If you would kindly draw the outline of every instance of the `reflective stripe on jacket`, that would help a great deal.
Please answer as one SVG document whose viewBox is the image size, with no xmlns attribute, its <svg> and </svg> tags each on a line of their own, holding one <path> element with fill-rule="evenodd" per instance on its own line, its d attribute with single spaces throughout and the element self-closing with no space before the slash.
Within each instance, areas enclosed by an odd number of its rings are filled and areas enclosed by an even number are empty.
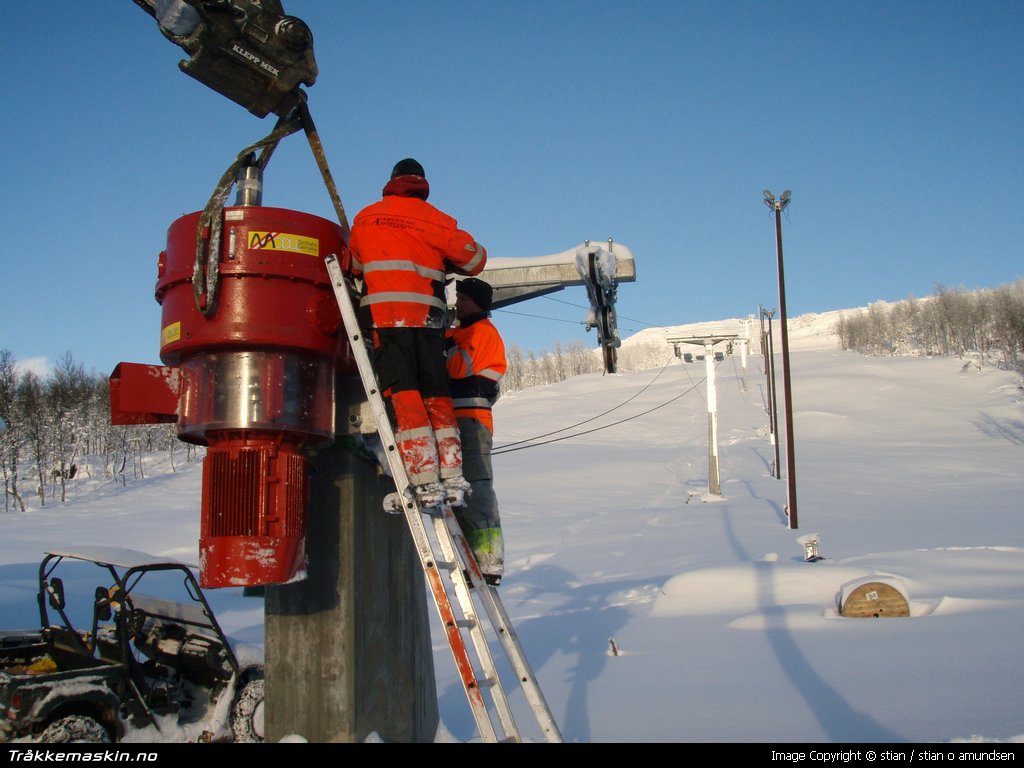
<svg viewBox="0 0 1024 768">
<path fill-rule="evenodd" d="M 455 344 L 448 350 L 448 369 L 456 418 L 476 418 L 493 433 L 493 419 L 491 408 L 498 395 L 501 382 L 507 369 L 505 347 L 500 335 L 491 321 L 485 317 L 464 327 L 449 329 L 446 336 Z"/>
<path fill-rule="evenodd" d="M 464 275 L 477 275 L 486 265 L 486 250 L 468 233 L 458 229 L 456 220 L 420 198 L 387 193 L 382 200 L 363 209 L 354 219 L 349 241 L 352 257 L 351 274 L 364 280 L 364 295 L 359 306 L 369 309 L 375 327 L 443 327 L 446 310 L 444 286 L 446 273 L 453 272 Z"/>
</svg>

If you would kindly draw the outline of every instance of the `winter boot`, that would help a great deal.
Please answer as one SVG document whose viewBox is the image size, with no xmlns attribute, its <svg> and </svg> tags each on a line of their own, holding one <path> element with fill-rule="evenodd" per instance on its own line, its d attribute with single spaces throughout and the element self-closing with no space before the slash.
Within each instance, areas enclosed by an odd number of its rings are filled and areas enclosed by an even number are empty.
<svg viewBox="0 0 1024 768">
<path fill-rule="evenodd" d="M 488 586 L 497 587 L 501 582 L 502 574 L 487 573 L 482 571 L 484 581 Z M 473 591 L 474 585 L 468 571 L 463 571 L 466 580 L 468 588 Z"/>
<path fill-rule="evenodd" d="M 445 486 L 438 482 L 429 482 L 415 486 L 414 490 L 417 502 L 422 510 L 426 514 L 440 514 L 442 505 L 446 502 L 447 495 Z"/>
<path fill-rule="evenodd" d="M 447 502 L 454 507 L 462 507 L 466 506 L 466 499 L 471 493 L 471 484 L 461 475 L 445 478 L 443 482 Z"/>
</svg>

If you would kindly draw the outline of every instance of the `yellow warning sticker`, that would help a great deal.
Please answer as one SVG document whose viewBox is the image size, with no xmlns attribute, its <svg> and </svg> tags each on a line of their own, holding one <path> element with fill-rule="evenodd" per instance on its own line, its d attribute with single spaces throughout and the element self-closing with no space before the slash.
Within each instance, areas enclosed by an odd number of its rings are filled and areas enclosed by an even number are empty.
<svg viewBox="0 0 1024 768">
<path fill-rule="evenodd" d="M 181 336 L 181 322 L 177 321 L 163 328 L 161 334 L 161 348 L 176 341 L 180 340 Z"/>
<path fill-rule="evenodd" d="M 285 251 L 319 257 L 319 239 L 291 233 L 267 231 L 253 231 L 248 232 L 248 240 L 247 247 L 251 250 L 262 250 Z"/>
</svg>

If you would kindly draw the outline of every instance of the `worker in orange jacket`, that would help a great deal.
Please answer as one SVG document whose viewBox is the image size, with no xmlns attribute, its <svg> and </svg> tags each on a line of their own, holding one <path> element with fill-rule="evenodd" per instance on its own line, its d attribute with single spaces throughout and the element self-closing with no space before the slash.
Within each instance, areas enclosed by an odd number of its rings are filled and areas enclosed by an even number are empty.
<svg viewBox="0 0 1024 768">
<path fill-rule="evenodd" d="M 497 586 L 503 574 L 504 546 L 497 496 L 494 491 L 491 458 L 494 427 L 492 406 L 499 396 L 501 383 L 507 368 L 505 348 L 502 338 L 489 318 L 492 301 L 492 287 L 484 281 L 473 277 L 456 282 L 456 315 L 458 326 L 448 331 L 448 369 L 455 412 L 461 437 L 464 475 L 472 490 L 464 507 L 455 510 L 456 517 L 486 581 Z"/>
<path fill-rule="evenodd" d="M 447 503 L 460 506 L 470 485 L 463 479 L 461 448 L 445 367 L 444 336 L 447 318 L 445 283 L 449 274 L 477 275 L 486 265 L 486 250 L 469 234 L 459 229 L 456 220 L 426 202 L 430 190 L 422 165 L 410 157 L 397 163 L 379 201 L 364 208 L 354 218 L 349 241 L 352 276 L 364 282 L 360 307 L 373 328 L 375 369 L 393 421 L 398 448 L 421 506 L 427 508 Z"/>
</svg>

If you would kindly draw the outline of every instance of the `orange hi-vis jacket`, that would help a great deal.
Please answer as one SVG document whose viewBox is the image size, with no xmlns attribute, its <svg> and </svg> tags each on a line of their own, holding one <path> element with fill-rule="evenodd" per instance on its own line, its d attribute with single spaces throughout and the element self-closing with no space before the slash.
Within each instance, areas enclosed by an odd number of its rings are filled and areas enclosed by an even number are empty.
<svg viewBox="0 0 1024 768">
<path fill-rule="evenodd" d="M 485 317 L 464 327 L 458 327 L 447 330 L 447 338 L 455 344 L 448 351 L 448 370 L 451 381 L 452 396 L 456 418 L 473 418 L 484 424 L 493 435 L 494 428 L 491 408 L 499 393 L 500 384 L 507 369 L 505 346 L 496 328 L 490 320 Z"/>
<path fill-rule="evenodd" d="M 351 275 L 364 279 L 364 294 L 359 306 L 369 309 L 374 327 L 444 327 L 446 314 L 445 281 L 448 271 L 471 277 L 481 272 L 486 264 L 486 250 L 468 233 L 458 229 L 456 220 L 418 197 L 387 194 L 378 202 L 370 205 L 356 215 L 351 230 L 349 244 L 352 255 Z"/>
</svg>

